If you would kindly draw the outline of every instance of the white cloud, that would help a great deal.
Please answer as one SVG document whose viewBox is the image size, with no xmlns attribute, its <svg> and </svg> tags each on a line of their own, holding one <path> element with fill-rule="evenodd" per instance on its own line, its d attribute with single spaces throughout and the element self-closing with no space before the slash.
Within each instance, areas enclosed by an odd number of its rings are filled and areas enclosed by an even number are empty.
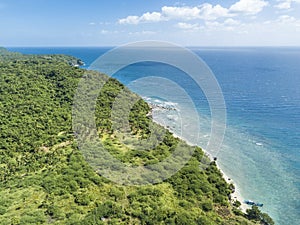
<svg viewBox="0 0 300 225">
<path fill-rule="evenodd" d="M 231 18 L 228 19 L 227 18 L 224 22 L 224 25 L 233 26 L 235 26 L 240 25 L 240 21 L 235 20 Z"/>
<path fill-rule="evenodd" d="M 291 1 L 284 1 L 286 2 L 282 2 L 274 6 L 275 7 L 279 9 L 290 9 L 291 7 Z"/>
<path fill-rule="evenodd" d="M 119 24 L 138 24 L 142 22 L 158 22 L 164 20 L 164 19 L 161 14 L 162 13 L 156 12 L 151 12 L 153 13 L 148 12 L 146 13 L 145 13 L 141 16 L 140 17 L 136 16 L 129 16 L 125 18 L 121 19 L 118 20 Z"/>
<path fill-rule="evenodd" d="M 228 13 L 228 9 L 225 8 L 219 5 L 214 6 L 210 4 L 206 3 L 203 4 L 197 7 L 168 7 L 166 6 L 162 7 L 162 13 L 166 18 L 171 19 L 191 20 L 195 19 L 214 20 L 222 17 L 226 17 L 229 16 Z"/>
<path fill-rule="evenodd" d="M 140 18 L 137 16 L 128 16 L 128 17 L 121 19 L 119 19 L 119 23 L 122 24 L 138 24 L 140 22 Z"/>
<path fill-rule="evenodd" d="M 300 3 L 300 0 L 278 0 L 279 4 L 278 4 L 273 7 L 280 9 L 284 9 L 282 10 L 286 9 L 290 9 L 292 7 L 292 3 Z"/>
<path fill-rule="evenodd" d="M 188 7 L 173 7 L 166 6 L 162 7 L 162 13 L 168 20 L 171 19 L 177 19 L 190 20 L 199 18 L 200 9 L 197 7 L 192 7 L 194 8 Z"/>
<path fill-rule="evenodd" d="M 222 17 L 226 17 L 230 16 L 228 12 L 228 9 L 223 7 L 219 5 L 213 6 L 210 4 L 206 3 L 200 6 L 200 13 L 199 17 L 205 20 L 214 20 Z"/>
<path fill-rule="evenodd" d="M 211 28 L 221 27 L 222 25 L 222 24 L 216 21 L 206 21 L 205 23 L 206 27 Z"/>
<path fill-rule="evenodd" d="M 150 22 L 158 22 L 162 20 L 163 20 L 161 13 L 158 12 L 154 12 L 150 13 L 148 12 L 144 14 L 139 18 L 141 22 L 142 21 L 146 21 L 145 22 L 149 21 Z"/>
<path fill-rule="evenodd" d="M 281 27 L 295 27 L 300 26 L 300 19 L 298 19 L 292 16 L 288 15 L 280 15 L 277 19 L 273 20 L 268 20 L 262 23 L 262 24 L 270 26 L 278 27 L 279 30 L 280 28 Z"/>
<path fill-rule="evenodd" d="M 296 18 L 293 17 L 288 15 L 282 15 L 278 17 L 277 21 L 280 23 L 293 23 L 297 21 Z"/>
<path fill-rule="evenodd" d="M 141 34 L 145 35 L 149 35 L 156 34 L 156 32 L 154 31 L 142 31 Z"/>
<path fill-rule="evenodd" d="M 110 22 L 99 22 L 99 25 L 110 25 L 112 23 Z"/>
<path fill-rule="evenodd" d="M 163 6 L 160 12 L 149 12 L 145 13 L 141 16 L 129 16 L 125 18 L 119 19 L 119 24 L 136 24 L 144 22 L 156 22 L 174 20 L 183 20 L 185 21 L 197 19 L 214 20 L 222 17 L 226 17 L 230 16 L 227 9 L 219 5 L 214 6 L 210 4 L 206 3 L 196 7 L 190 7 L 184 6 L 180 7 L 170 6 Z"/>
<path fill-rule="evenodd" d="M 99 32 L 103 35 L 107 35 L 110 34 L 108 35 L 115 34 L 121 33 L 119 31 L 115 30 L 107 30 L 103 29 Z"/>
<path fill-rule="evenodd" d="M 216 30 L 223 30 L 232 31 L 234 30 L 241 25 L 242 25 L 240 21 L 235 20 L 231 18 L 228 19 L 227 18 L 224 22 L 210 21 L 206 21 L 205 24 L 207 28 L 211 30 L 211 29 Z"/>
<path fill-rule="evenodd" d="M 262 11 L 264 7 L 265 7 L 270 4 L 266 1 L 262 0 L 239 0 L 241 1 L 237 2 L 230 7 L 229 10 L 231 12 L 236 13 L 240 13 L 248 15 L 254 15 Z"/>
<path fill-rule="evenodd" d="M 108 34 L 110 32 L 107 30 L 101 30 L 100 33 L 103 34 Z"/>
<path fill-rule="evenodd" d="M 137 32 L 129 32 L 129 35 L 134 35 L 138 36 L 145 35 L 152 35 L 157 33 L 153 31 L 139 31 Z"/>
<path fill-rule="evenodd" d="M 269 24 L 273 26 L 278 28 L 280 30 L 290 29 L 294 31 L 295 34 L 297 32 L 300 33 L 300 28 L 299 30 L 300 24 L 300 19 L 298 19 L 292 16 L 288 15 L 280 15 L 276 20 L 270 21 L 270 23 Z"/>
<path fill-rule="evenodd" d="M 212 20 L 216 20 L 222 18 L 228 18 L 236 16 L 239 14 L 250 15 L 255 15 L 262 11 L 264 7 L 270 4 L 266 1 L 262 0 L 240 0 L 227 8 L 225 8 L 218 4 L 214 5 L 207 3 L 202 4 L 198 6 L 193 7 L 183 6 L 163 6 L 159 12 L 147 12 L 140 16 L 136 16 L 132 15 L 125 18 L 119 19 L 119 24 L 136 24 L 148 22 L 156 22 L 174 20 L 178 20 L 185 21 L 201 19 L 205 21 Z M 291 0 L 294 1 L 300 1 L 300 0 Z"/>
<path fill-rule="evenodd" d="M 177 27 L 184 30 L 197 30 L 201 29 L 200 25 L 196 23 L 197 24 L 183 23 L 185 22 L 180 22 L 176 24 L 176 28 Z"/>
<path fill-rule="evenodd" d="M 262 23 L 265 25 L 271 24 L 273 22 L 269 20 L 265 21 Z"/>
</svg>

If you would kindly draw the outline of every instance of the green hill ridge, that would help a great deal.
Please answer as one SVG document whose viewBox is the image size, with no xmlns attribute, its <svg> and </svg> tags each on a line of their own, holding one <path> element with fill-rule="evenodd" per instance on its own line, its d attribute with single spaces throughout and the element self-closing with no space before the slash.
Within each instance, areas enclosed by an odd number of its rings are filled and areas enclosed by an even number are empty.
<svg viewBox="0 0 300 225">
<path fill-rule="evenodd" d="M 132 108 L 129 117 L 132 136 L 124 138 L 120 141 L 118 134 L 112 127 L 110 115 L 113 102 L 120 91 L 125 91 L 129 98 L 140 98 L 115 79 L 109 78 L 98 97 L 95 114 L 98 135 L 107 150 L 115 157 L 126 164 L 135 166 L 155 164 L 170 155 L 178 145 L 185 149 L 194 151 L 193 156 L 183 168 L 170 178 L 155 185 L 133 186 L 124 186 L 116 184 L 98 174 L 90 165 L 85 157 L 79 149 L 72 130 L 72 107 L 74 95 L 79 81 L 83 75 L 92 76 L 97 72 L 89 71 L 74 66 L 81 62 L 72 56 L 56 55 L 25 55 L 9 52 L 1 47 L 0 52 L 0 224 L 25 224 L 138 224 L 180 224 L 185 225 L 201 224 L 205 225 L 216 224 L 230 225 L 235 224 L 273 224 L 272 219 L 254 207 L 245 214 L 238 209 L 238 202 L 231 204 L 229 197 L 235 187 L 225 182 L 215 163 L 210 161 L 199 147 L 190 146 L 180 139 L 173 137 L 171 133 L 153 122 L 148 116 L 150 108 L 141 98 Z M 149 138 L 149 125 L 155 126 L 158 131 L 165 132 L 164 139 L 157 145 L 147 151 L 141 151 L 133 147 L 137 140 Z M 101 74 L 104 80 L 108 79 L 107 75 Z"/>
</svg>

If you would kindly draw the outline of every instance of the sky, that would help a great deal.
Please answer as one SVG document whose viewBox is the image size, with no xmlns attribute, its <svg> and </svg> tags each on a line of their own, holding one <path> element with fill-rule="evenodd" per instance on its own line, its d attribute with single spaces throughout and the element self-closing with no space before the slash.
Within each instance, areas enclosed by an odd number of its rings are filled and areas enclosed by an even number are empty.
<svg viewBox="0 0 300 225">
<path fill-rule="evenodd" d="M 137 41 L 150 40 L 166 41 L 185 46 L 300 46 L 300 0 L 216 0 L 189 0 L 184 1 L 178 0 L 174 1 L 168 0 L 90 0 L 86 1 L 70 0 L 0 0 L 0 46 L 8 47 L 17 46 L 115 46 Z"/>
</svg>

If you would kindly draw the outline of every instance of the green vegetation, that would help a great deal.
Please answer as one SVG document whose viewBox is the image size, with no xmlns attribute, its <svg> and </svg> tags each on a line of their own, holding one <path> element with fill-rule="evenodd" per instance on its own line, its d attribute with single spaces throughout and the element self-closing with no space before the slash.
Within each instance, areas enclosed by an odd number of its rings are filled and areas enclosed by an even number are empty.
<svg viewBox="0 0 300 225">
<path fill-rule="evenodd" d="M 252 208 L 251 209 L 247 209 L 247 217 L 251 220 L 260 222 L 262 224 L 267 225 L 271 225 L 275 224 L 271 217 L 267 214 L 260 211 L 257 206 L 252 206 Z"/>
<path fill-rule="evenodd" d="M 209 162 L 200 148 L 196 147 L 194 154 L 187 165 L 167 180 L 156 185 L 134 186 L 120 186 L 97 174 L 85 160 L 77 145 L 72 130 L 72 106 L 74 94 L 80 79 L 86 71 L 72 65 L 78 60 L 72 57 L 59 55 L 44 56 L 24 55 L 8 52 L 4 49 L 0 49 L 0 194 L 0 224 L 89 224 L 206 224 L 272 224 L 270 218 L 253 208 L 246 216 L 229 203 L 228 197 L 233 187 L 226 183 L 214 162 Z M 162 127 L 153 124 L 147 116 L 150 107 L 142 100 L 137 101 L 131 110 L 129 121 L 132 135 L 120 138 L 118 133 L 112 129 L 110 114 L 114 100 L 120 91 L 126 91 L 130 99 L 138 97 L 113 78 L 108 80 L 98 98 L 95 115 L 99 137 L 109 152 L 125 163 L 136 165 L 145 165 L 154 164 L 169 156 L 177 145 L 190 149 L 194 148 L 175 138 L 168 131 L 160 144 L 146 151 L 140 151 L 133 148 L 136 142 L 150 136 L 148 125 L 156 126 L 157 131 L 163 131 Z M 203 164 L 203 157 L 208 162 Z M 106 75 L 102 75 L 103 79 L 107 79 Z M 89 72 L 90 76 L 95 72 Z"/>
</svg>

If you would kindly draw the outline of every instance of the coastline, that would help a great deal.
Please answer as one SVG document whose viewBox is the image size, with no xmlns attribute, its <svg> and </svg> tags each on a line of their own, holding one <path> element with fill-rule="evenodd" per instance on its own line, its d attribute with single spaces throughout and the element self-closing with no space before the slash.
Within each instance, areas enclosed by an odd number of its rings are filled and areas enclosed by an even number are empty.
<svg viewBox="0 0 300 225">
<path fill-rule="evenodd" d="M 231 194 L 231 198 L 230 202 L 232 203 L 237 200 L 238 201 L 242 204 L 238 207 L 242 212 L 246 213 L 246 210 L 251 208 L 250 206 L 245 203 L 244 204 L 244 199 L 241 194 L 239 188 L 234 181 L 234 180 L 227 175 L 226 174 L 220 167 L 217 163 L 218 170 L 219 169 L 221 172 L 223 177 L 227 183 L 232 184 L 234 185 L 235 189 L 236 190 L 232 193 Z M 203 151 L 205 152 L 204 149 Z"/>
<path fill-rule="evenodd" d="M 241 204 L 238 208 L 244 213 L 246 213 L 246 210 L 251 208 L 250 206 L 245 203 L 244 204 L 244 199 L 241 194 L 239 190 L 241 190 L 239 188 L 231 177 L 230 177 L 221 169 L 216 160 L 216 164 L 221 173 L 224 180 L 229 184 L 233 184 L 235 189 L 233 193 L 230 194 L 231 199 L 229 201 L 233 204 L 236 200 L 240 202 Z M 150 106 L 151 110 L 148 115 L 150 117 L 151 117 L 154 122 L 160 125 L 172 133 L 173 136 L 184 141 L 188 144 L 192 146 L 195 146 L 196 144 L 191 143 L 180 136 L 174 133 L 170 128 L 170 127 L 165 124 L 160 123 L 160 122 L 155 120 L 152 115 L 153 106 L 152 104 L 148 102 L 149 106 Z M 213 160 L 213 157 L 204 149 L 200 146 L 199 147 L 203 150 L 204 154 L 208 156 L 210 160 Z M 155 107 L 158 107 L 156 104 Z M 166 108 L 161 108 L 164 109 Z"/>
</svg>

